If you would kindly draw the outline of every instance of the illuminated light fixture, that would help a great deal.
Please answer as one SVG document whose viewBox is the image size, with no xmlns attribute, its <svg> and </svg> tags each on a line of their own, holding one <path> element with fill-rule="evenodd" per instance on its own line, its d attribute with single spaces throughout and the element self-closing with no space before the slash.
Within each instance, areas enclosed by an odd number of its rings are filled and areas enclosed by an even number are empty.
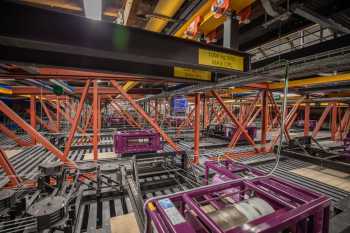
<svg viewBox="0 0 350 233">
<path fill-rule="evenodd" d="M 102 0 L 84 0 L 84 6 L 85 16 L 90 19 L 99 20 L 101 20 L 102 12 Z"/>
</svg>

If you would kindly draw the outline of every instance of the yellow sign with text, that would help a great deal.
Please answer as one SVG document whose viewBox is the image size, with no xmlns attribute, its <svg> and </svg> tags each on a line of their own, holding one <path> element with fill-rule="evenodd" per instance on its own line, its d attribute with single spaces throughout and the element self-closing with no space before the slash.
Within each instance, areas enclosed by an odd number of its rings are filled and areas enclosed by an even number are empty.
<svg viewBox="0 0 350 233">
<path fill-rule="evenodd" d="M 200 80 L 207 81 L 211 81 L 211 72 L 199 70 L 192 69 L 188 68 L 178 67 L 174 67 L 174 76 L 177 77 L 183 78 Z"/>
<path fill-rule="evenodd" d="M 199 64 L 204 65 L 219 67 L 229 69 L 241 71 L 245 70 L 244 69 L 244 57 L 239 56 L 225 53 L 202 49 L 199 49 L 199 53 L 198 62 Z"/>
</svg>

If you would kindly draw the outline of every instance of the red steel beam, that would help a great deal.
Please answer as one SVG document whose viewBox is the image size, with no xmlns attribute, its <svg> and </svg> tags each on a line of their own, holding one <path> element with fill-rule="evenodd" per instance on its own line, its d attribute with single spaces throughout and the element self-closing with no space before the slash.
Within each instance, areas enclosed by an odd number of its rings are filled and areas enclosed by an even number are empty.
<svg viewBox="0 0 350 233">
<path fill-rule="evenodd" d="M 2 112 L 10 119 L 14 122 L 25 131 L 33 138 L 38 142 L 42 144 L 45 148 L 51 152 L 58 158 L 62 161 L 65 162 L 72 162 L 65 157 L 64 157 L 63 153 L 59 150 L 37 131 L 26 122 L 16 113 L 10 108 L 2 101 L 0 99 L 0 111 Z"/>
<path fill-rule="evenodd" d="M 49 120 L 49 124 L 50 126 L 54 126 L 54 124 L 55 126 L 54 121 L 52 117 L 50 112 L 45 103 L 42 99 L 41 97 L 40 100 L 40 101 L 44 111 L 47 116 Z"/>
<path fill-rule="evenodd" d="M 156 122 L 158 122 L 158 107 L 159 109 L 158 103 L 158 99 L 156 99 L 155 102 L 155 116 L 154 117 Z"/>
<path fill-rule="evenodd" d="M 112 99 L 111 104 L 112 106 L 124 120 L 126 120 L 129 125 L 133 127 L 136 127 L 135 123 L 129 118 L 124 114 L 122 110 L 117 107 L 119 106 L 115 104 L 117 103 L 112 102 L 114 101 Z"/>
<path fill-rule="evenodd" d="M 40 124 L 49 131 L 53 133 L 58 133 L 57 129 L 49 124 L 48 124 L 41 119 L 40 117 L 36 116 L 35 117 L 37 122 L 39 122 L 39 124 Z"/>
<path fill-rule="evenodd" d="M 60 101 L 57 95 L 56 100 L 56 126 L 58 133 L 60 130 L 60 110 L 59 112 Z"/>
<path fill-rule="evenodd" d="M 32 128 L 36 129 L 36 111 L 35 96 L 31 95 L 30 98 L 30 107 L 29 111 L 30 117 L 30 123 Z M 32 143 L 32 144 L 36 144 L 35 139 L 33 138 L 31 139 Z"/>
<path fill-rule="evenodd" d="M 22 181 L 19 176 L 18 177 L 14 168 L 11 164 L 6 155 L 4 151 L 0 148 L 0 165 L 8 178 L 9 178 L 9 186 L 12 187 L 18 187 L 21 183 Z"/>
<path fill-rule="evenodd" d="M 253 146 L 256 152 L 259 152 L 259 150 L 256 146 L 255 142 L 254 141 L 250 136 L 247 131 L 240 123 L 233 113 L 229 110 L 222 99 L 215 91 L 211 91 L 211 92 L 213 95 L 215 97 L 232 121 L 243 133 L 248 142 Z"/>
<path fill-rule="evenodd" d="M 331 138 L 334 142 L 336 140 L 337 124 L 337 103 L 333 103 L 332 106 L 331 124 Z"/>
<path fill-rule="evenodd" d="M 201 109 L 200 102 L 200 93 L 196 93 L 195 96 L 195 113 L 194 132 L 194 158 L 193 162 L 194 164 L 198 164 L 199 162 L 199 153 L 200 135 L 200 107 Z"/>
<path fill-rule="evenodd" d="M 275 111 L 276 115 L 276 121 L 274 120 L 272 124 L 272 127 L 276 122 L 280 123 L 281 122 L 277 120 L 280 119 L 281 119 L 282 115 L 279 108 L 278 107 L 274 99 L 271 91 L 269 90 L 267 90 L 269 100 L 272 105 L 272 109 Z M 289 140 L 291 138 L 289 134 L 288 130 L 285 129 L 284 133 L 285 133 L 286 138 Z M 299 105 L 304 98 L 298 100 L 298 105 Z M 286 114 L 288 115 L 288 109 Z M 271 129 L 270 127 L 268 131 Z M 294 106 L 296 106 L 295 104 Z"/>
<path fill-rule="evenodd" d="M 337 134 L 339 135 L 339 139 L 342 140 L 344 136 L 344 133 L 346 133 L 345 129 L 348 121 L 349 121 L 350 113 L 350 108 L 347 108 L 342 118 L 338 127 Z"/>
<path fill-rule="evenodd" d="M 68 154 L 69 154 L 72 142 L 74 138 L 75 133 L 77 129 L 81 114 L 84 104 L 87 94 L 88 88 L 90 84 L 90 80 L 87 80 L 84 88 L 84 92 L 82 94 L 75 116 L 74 120 L 69 133 L 68 136 L 67 140 L 65 144 L 64 152 L 63 156 L 66 158 L 68 158 Z"/>
<path fill-rule="evenodd" d="M 310 119 L 310 105 L 309 103 L 305 103 L 304 112 L 304 136 L 308 136 L 309 135 L 309 131 L 310 123 L 309 125 Z"/>
<path fill-rule="evenodd" d="M 29 146 L 32 144 L 28 142 L 23 140 L 19 137 L 12 131 L 5 126 L 4 124 L 0 123 L 0 131 L 4 133 L 3 134 L 17 143 L 18 145 L 23 146 Z"/>
<path fill-rule="evenodd" d="M 330 103 L 325 109 L 322 114 L 320 118 L 317 122 L 316 126 L 312 133 L 312 137 L 315 138 L 316 138 L 316 137 L 319 132 L 319 131 L 321 128 L 328 114 L 332 108 L 332 106 Z"/>
<path fill-rule="evenodd" d="M 188 115 L 186 119 L 182 121 L 180 125 L 176 130 L 175 138 L 176 136 L 177 138 L 183 128 L 187 125 L 189 124 L 192 119 L 193 113 L 194 115 L 195 108 L 193 108 Z"/>
<path fill-rule="evenodd" d="M 252 104 L 251 105 L 247 110 L 249 110 L 250 111 L 246 113 L 248 114 L 244 114 L 244 117 L 241 122 L 244 129 L 245 128 L 249 125 L 249 123 L 253 121 L 252 116 L 253 115 L 254 119 L 257 116 L 260 111 L 259 108 L 254 115 L 253 114 L 256 108 L 256 105 L 259 99 L 260 93 L 258 93 L 255 98 Z M 243 132 L 239 129 L 237 129 L 237 130 L 233 136 L 229 144 L 229 147 L 234 147 L 238 141 L 242 133 Z"/>
<path fill-rule="evenodd" d="M 130 125 L 141 129 L 142 127 L 130 114 L 126 111 L 110 96 L 111 104 L 121 115 Z"/>
<path fill-rule="evenodd" d="M 74 122 L 74 121 L 73 117 L 72 119 L 71 117 L 67 112 L 67 111 L 62 110 L 60 105 L 59 107 L 58 105 L 58 107 L 53 103 L 49 102 L 52 106 L 56 107 L 56 111 L 58 110 L 60 115 L 62 115 L 72 126 Z M 83 132 L 82 128 L 78 126 L 77 129 L 79 132 L 83 133 Z M 66 106 L 66 108 L 68 111 L 71 111 L 67 109 L 70 107 L 67 107 L 69 105 L 63 105 L 63 103 L 59 103 L 62 104 L 62 107 Z"/>
<path fill-rule="evenodd" d="M 179 148 L 178 147 L 166 133 L 161 129 L 157 123 L 153 121 L 151 117 L 149 117 L 147 113 L 142 109 L 142 107 L 131 98 L 116 81 L 112 80 L 111 79 L 111 83 L 120 93 L 133 107 L 155 130 L 159 133 L 162 137 L 176 152 L 180 152 Z"/>
<path fill-rule="evenodd" d="M 94 160 L 98 160 L 98 85 L 97 80 L 94 80 L 93 83 L 93 123 L 93 158 Z"/>
<path fill-rule="evenodd" d="M 209 116 L 208 100 L 208 96 L 207 98 L 204 94 L 203 103 L 203 127 L 206 129 L 208 127 L 209 119 L 208 114 Z"/>
<path fill-rule="evenodd" d="M 262 119 L 261 136 L 261 141 L 262 149 L 264 152 L 266 148 L 265 145 L 267 141 L 266 139 L 268 126 L 268 95 L 267 90 L 264 90 L 262 96 Z"/>
<path fill-rule="evenodd" d="M 291 111 L 289 111 L 287 116 L 286 116 L 284 128 L 287 133 L 288 131 L 294 122 L 298 114 L 297 111 L 301 103 L 305 98 L 306 97 L 301 97 L 303 98 L 298 99 L 291 109 Z M 274 145 L 276 144 L 278 140 L 281 135 L 279 131 L 278 134 L 271 140 L 270 147 L 268 151 L 270 151 L 272 150 Z M 287 140 L 290 140 L 290 138 L 289 134 L 285 134 Z M 279 126 L 282 127 L 284 126 Z"/>
<path fill-rule="evenodd" d="M 79 141 L 78 140 L 78 144 L 82 144 L 83 141 L 85 137 L 87 129 L 91 121 L 91 118 L 92 114 L 90 110 L 88 113 L 88 114 L 87 118 L 85 122 L 85 124 L 83 128 L 83 132 Z"/>
</svg>

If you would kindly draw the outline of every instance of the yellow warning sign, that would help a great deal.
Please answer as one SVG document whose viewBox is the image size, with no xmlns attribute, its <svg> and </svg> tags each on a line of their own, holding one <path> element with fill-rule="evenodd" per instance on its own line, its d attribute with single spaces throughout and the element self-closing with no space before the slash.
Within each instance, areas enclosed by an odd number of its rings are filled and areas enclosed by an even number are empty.
<svg viewBox="0 0 350 233">
<path fill-rule="evenodd" d="M 224 68 L 241 71 L 245 70 L 244 69 L 244 57 L 225 53 L 202 49 L 199 49 L 199 53 L 198 62 L 199 64 Z"/>
<path fill-rule="evenodd" d="M 188 68 L 178 67 L 174 67 L 174 76 L 176 77 L 192 79 L 208 81 L 211 81 L 211 72 L 207 71 L 197 70 Z"/>
</svg>

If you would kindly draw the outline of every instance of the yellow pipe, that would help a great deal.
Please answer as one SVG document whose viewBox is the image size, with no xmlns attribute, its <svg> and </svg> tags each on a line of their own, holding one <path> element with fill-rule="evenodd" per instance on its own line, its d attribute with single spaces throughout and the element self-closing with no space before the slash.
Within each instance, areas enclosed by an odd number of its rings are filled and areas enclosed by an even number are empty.
<svg viewBox="0 0 350 233">
<path fill-rule="evenodd" d="M 208 13 L 209 13 L 211 8 L 211 4 L 212 2 L 208 0 L 208 1 L 199 8 L 197 12 L 192 15 L 178 30 L 174 35 L 176 37 L 183 37 L 184 33 L 189 26 L 198 15 L 202 16 L 203 17 Z"/>
<path fill-rule="evenodd" d="M 338 82 L 345 81 L 350 81 L 350 74 L 340 74 L 342 75 L 326 76 L 322 76 L 311 78 L 304 79 L 291 81 L 288 82 L 288 87 L 292 88 L 293 87 L 299 87 L 316 85 L 323 84 Z M 273 83 L 269 84 L 269 88 L 272 89 L 279 89 L 284 88 L 284 83 L 282 82 L 278 82 L 280 83 Z"/>
<path fill-rule="evenodd" d="M 159 0 L 153 12 L 156 15 L 172 18 L 180 8 L 184 2 L 184 0 Z M 161 32 L 167 24 L 169 22 L 165 19 L 159 18 L 154 17 L 149 20 L 145 28 L 147 30 L 157 32 Z"/>
<path fill-rule="evenodd" d="M 208 34 L 209 33 L 219 26 L 225 21 L 226 17 L 227 16 L 223 16 L 218 18 L 214 18 L 214 13 L 211 12 L 211 7 L 212 3 L 213 2 L 208 0 L 203 6 L 198 9 L 198 11 L 193 14 L 178 30 L 174 35 L 176 37 L 183 37 L 186 30 L 193 21 L 195 17 L 200 16 L 203 18 L 203 22 L 200 27 L 204 34 Z M 236 12 L 238 13 L 242 10 L 250 5 L 256 1 L 257 0 L 231 0 L 230 6 L 231 10 Z"/>
<path fill-rule="evenodd" d="M 124 91 L 126 91 L 126 92 L 133 88 L 134 87 L 139 83 L 135 81 L 128 81 L 123 87 Z"/>
</svg>

